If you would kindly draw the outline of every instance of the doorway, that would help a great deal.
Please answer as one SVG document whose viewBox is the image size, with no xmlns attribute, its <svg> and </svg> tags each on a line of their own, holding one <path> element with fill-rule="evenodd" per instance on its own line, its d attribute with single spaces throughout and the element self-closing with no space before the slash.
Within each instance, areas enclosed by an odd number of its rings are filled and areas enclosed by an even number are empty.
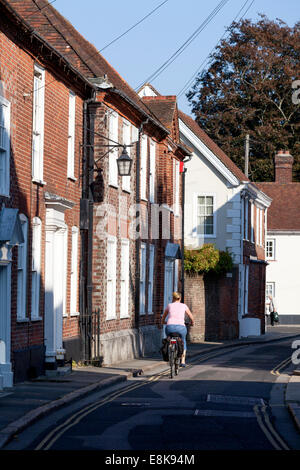
<svg viewBox="0 0 300 470">
<path fill-rule="evenodd" d="M 10 291 L 11 283 L 11 264 L 0 265 L 0 389 L 6 387 L 13 387 L 13 374 L 11 370 L 11 360 L 10 356 L 11 342 L 11 295 Z"/>
</svg>

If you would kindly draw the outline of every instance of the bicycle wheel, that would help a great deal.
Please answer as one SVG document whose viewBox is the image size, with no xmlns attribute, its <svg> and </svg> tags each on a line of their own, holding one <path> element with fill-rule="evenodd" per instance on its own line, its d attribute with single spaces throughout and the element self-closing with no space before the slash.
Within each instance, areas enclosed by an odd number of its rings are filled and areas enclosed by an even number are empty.
<svg viewBox="0 0 300 470">
<path fill-rule="evenodd" d="M 175 375 L 178 375 L 179 369 L 179 364 L 180 360 L 177 356 L 177 353 L 176 355 L 175 362 Z"/>
<path fill-rule="evenodd" d="M 175 370 L 175 352 L 173 347 L 171 346 L 170 346 L 169 350 L 169 354 L 170 372 L 170 377 L 172 380 Z"/>
</svg>

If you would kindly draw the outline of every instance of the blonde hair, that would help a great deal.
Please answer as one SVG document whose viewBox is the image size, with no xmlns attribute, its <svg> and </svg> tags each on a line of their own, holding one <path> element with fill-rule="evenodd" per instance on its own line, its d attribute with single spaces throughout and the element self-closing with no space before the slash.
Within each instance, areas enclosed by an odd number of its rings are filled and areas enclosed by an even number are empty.
<svg viewBox="0 0 300 470">
<path fill-rule="evenodd" d="M 173 295 L 173 302 L 176 301 L 181 300 L 181 294 L 177 292 L 173 292 L 172 297 Z"/>
</svg>

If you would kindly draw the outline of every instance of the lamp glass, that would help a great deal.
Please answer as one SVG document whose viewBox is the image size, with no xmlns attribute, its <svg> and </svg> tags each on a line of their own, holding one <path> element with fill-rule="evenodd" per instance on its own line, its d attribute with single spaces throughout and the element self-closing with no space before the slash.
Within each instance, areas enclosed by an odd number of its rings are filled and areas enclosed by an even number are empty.
<svg viewBox="0 0 300 470">
<path fill-rule="evenodd" d="M 118 174 L 121 176 L 129 176 L 131 172 L 132 163 L 132 159 L 129 156 L 126 150 L 126 148 L 124 148 L 121 155 L 117 160 L 118 170 Z"/>
</svg>

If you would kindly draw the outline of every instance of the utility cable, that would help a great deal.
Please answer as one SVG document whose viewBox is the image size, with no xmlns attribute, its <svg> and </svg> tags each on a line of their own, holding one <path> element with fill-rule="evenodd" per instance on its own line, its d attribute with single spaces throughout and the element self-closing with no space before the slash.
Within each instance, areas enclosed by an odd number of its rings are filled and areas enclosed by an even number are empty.
<svg viewBox="0 0 300 470">
<path fill-rule="evenodd" d="M 212 20 L 217 14 L 225 5 L 229 0 L 221 0 L 217 6 L 214 9 L 195 31 L 189 37 L 166 61 L 153 73 L 137 87 L 136 86 L 135 91 L 141 88 L 144 84 L 154 80 L 172 63 L 178 58 L 181 54 L 193 41 L 203 30 Z"/>
<path fill-rule="evenodd" d="M 225 32 L 224 33 L 217 43 L 204 60 L 198 68 L 197 70 L 192 76 L 186 83 L 177 95 L 179 99 L 185 92 L 189 87 L 193 81 L 196 75 L 198 75 L 200 71 L 202 71 L 204 67 L 203 68 L 204 65 L 223 38 L 227 33 L 231 25 L 225 30 Z M 234 23 L 244 8 L 247 4 L 249 0 L 246 0 L 246 1 L 240 9 L 239 11 L 233 20 L 231 24 Z M 251 7 L 255 0 L 252 0 L 248 7 L 241 17 L 239 21 L 243 18 Z"/>
<path fill-rule="evenodd" d="M 165 0 L 159 5 L 145 16 L 140 20 L 128 29 L 123 33 L 117 37 L 98 51 L 100 53 L 118 40 L 124 36 L 133 29 L 140 24 L 157 10 L 163 5 L 169 1 L 167 0 Z"/>
<path fill-rule="evenodd" d="M 34 12 L 33 12 L 26 16 L 26 19 L 31 16 L 35 14 L 40 12 L 42 10 L 48 7 L 57 0 L 52 0 L 52 1 L 40 8 L 37 4 L 38 9 L 39 10 L 37 10 Z"/>
<path fill-rule="evenodd" d="M 90 59 L 98 55 L 105 49 L 122 37 L 126 35 L 126 34 L 137 26 L 150 16 L 162 6 L 170 0 L 165 0 L 146 15 L 140 20 L 127 30 L 119 36 L 105 46 L 101 49 L 95 52 L 94 54 L 90 55 L 84 59 L 85 61 Z M 50 4 L 55 2 L 57 0 L 51 0 L 53 1 L 49 3 L 43 7 L 27 16 L 26 19 L 32 15 L 38 13 L 40 13 L 43 9 L 48 7 Z M 49 86 L 50 84 L 55 82 L 57 80 L 54 80 L 44 85 L 39 88 L 45 88 Z M 29 93 L 32 94 L 34 90 L 33 90 Z M 75 53 L 77 53 L 76 50 Z"/>
</svg>

